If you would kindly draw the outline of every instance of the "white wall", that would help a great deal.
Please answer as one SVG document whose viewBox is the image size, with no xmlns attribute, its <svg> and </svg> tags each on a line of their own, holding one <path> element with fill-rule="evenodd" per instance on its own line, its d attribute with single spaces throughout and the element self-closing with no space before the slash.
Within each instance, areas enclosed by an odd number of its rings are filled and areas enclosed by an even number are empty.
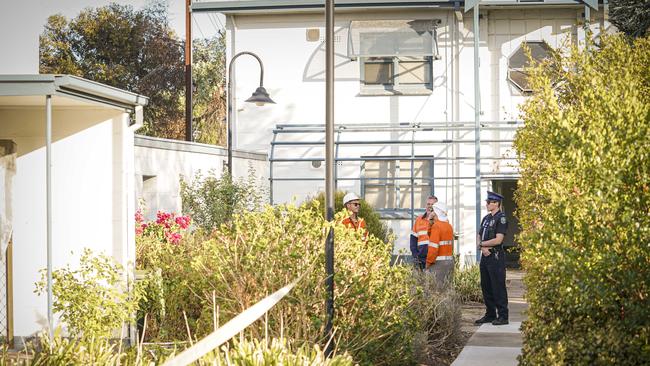
<svg viewBox="0 0 650 366">
<path fill-rule="evenodd" d="M 132 188 L 133 184 L 133 156 L 127 145 L 132 142 L 132 131 L 127 125 L 128 115 L 120 111 L 108 109 L 60 107 L 53 110 L 52 179 L 52 224 L 53 268 L 60 268 L 69 264 L 76 266 L 83 248 L 88 247 L 95 251 L 107 254 L 123 265 L 133 262 L 135 255 L 133 224 L 126 218 L 132 218 L 134 213 Z M 47 324 L 46 296 L 34 295 L 34 283 L 40 279 L 39 270 L 46 268 L 46 196 L 45 173 L 45 119 L 44 108 L 0 108 L 0 138 L 14 140 L 17 146 L 16 172 L 13 189 L 14 227 L 13 240 L 15 337 L 30 336 Z"/>
<path fill-rule="evenodd" d="M 366 11 L 362 13 L 341 13 L 336 15 L 335 42 L 335 124 L 374 123 L 392 124 L 422 122 L 445 122 L 474 121 L 473 29 L 471 12 L 465 13 L 462 22 L 456 22 L 453 10 L 432 9 L 412 11 Z M 325 23 L 321 14 L 230 15 L 227 20 L 227 44 L 228 60 L 239 51 L 252 51 L 259 55 L 265 67 L 265 86 L 277 104 L 260 108 L 243 102 L 257 85 L 259 67 L 253 57 L 241 56 L 235 63 L 235 147 L 262 152 L 269 152 L 273 126 L 280 124 L 325 123 L 324 42 L 307 42 L 305 33 L 307 28 L 319 28 L 323 39 Z M 440 18 L 439 36 L 441 60 L 433 61 L 434 86 L 430 96 L 360 96 L 360 63 L 347 58 L 347 29 L 350 20 L 387 19 L 427 19 Z M 524 10 L 499 9 L 482 11 L 480 45 L 481 120 L 487 122 L 519 119 L 518 106 L 525 100 L 524 96 L 506 80 L 508 57 L 523 40 L 544 40 L 552 47 L 562 47 L 564 40 L 569 43 L 584 40 L 580 17 L 583 7 Z M 452 208 L 451 223 L 460 235 L 460 252 L 464 254 L 475 252 L 475 183 L 473 179 L 435 181 L 435 194 Z M 507 140 L 503 142 L 485 142 L 481 144 L 482 195 L 491 185 L 491 179 L 510 177 L 516 172 L 515 160 L 488 160 L 487 157 L 515 157 L 511 142 L 515 131 L 497 131 L 483 130 L 481 140 Z M 297 182 L 279 182 L 274 185 L 274 202 L 281 202 L 304 198 L 324 189 L 322 180 Z M 419 146 L 415 154 L 441 157 L 475 156 L 473 142 L 443 145 Z M 410 147 L 363 145 L 341 151 L 339 156 L 384 155 L 410 155 Z M 307 162 L 274 165 L 274 176 L 324 177 L 324 168 L 314 168 Z M 470 160 L 436 164 L 436 176 L 474 177 L 476 165 Z M 276 150 L 276 157 L 324 157 L 323 148 L 311 146 Z M 398 235 L 396 250 L 407 248 L 410 221 L 392 221 L 391 225 Z M 359 177 L 360 162 L 339 165 L 339 177 Z M 359 140 L 408 138 L 404 135 L 375 133 L 347 137 Z M 473 132 L 448 132 L 436 133 L 435 138 L 474 140 Z M 341 180 L 337 188 L 359 192 L 359 182 Z M 593 11 L 592 29 L 597 34 L 604 25 L 601 14 Z M 323 134 L 293 136 L 304 141 L 323 141 Z M 417 138 L 426 139 L 426 134 L 420 134 Z"/>
<path fill-rule="evenodd" d="M 220 177 L 227 162 L 227 150 L 223 148 L 209 145 L 162 139 L 143 136 L 137 136 L 135 143 L 135 190 L 137 199 L 144 201 L 145 210 L 144 214 L 150 220 L 155 218 L 158 210 L 176 213 L 181 213 L 180 178 L 190 181 L 195 178 L 198 172 L 204 177 L 212 172 Z M 268 162 L 265 154 L 249 153 L 242 151 L 233 151 L 234 178 L 247 178 L 249 166 L 253 169 L 258 179 L 265 183 L 268 181 Z"/>
</svg>

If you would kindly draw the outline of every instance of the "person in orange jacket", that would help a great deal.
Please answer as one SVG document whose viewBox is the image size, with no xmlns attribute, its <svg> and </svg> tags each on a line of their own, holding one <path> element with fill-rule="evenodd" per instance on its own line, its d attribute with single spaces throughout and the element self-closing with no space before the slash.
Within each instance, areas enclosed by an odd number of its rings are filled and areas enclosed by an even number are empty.
<svg viewBox="0 0 650 366">
<path fill-rule="evenodd" d="M 448 221 L 447 208 L 443 202 L 438 202 L 433 205 L 433 211 L 431 215 L 434 221 L 429 233 L 429 248 L 426 260 L 426 268 L 434 273 L 439 283 L 443 283 L 450 280 L 452 275 L 454 266 L 453 257 L 453 242 L 454 236 L 452 227 Z"/>
<path fill-rule="evenodd" d="M 414 265 L 416 269 L 424 270 L 426 266 L 426 260 L 429 247 L 429 233 L 432 223 L 430 214 L 433 212 L 433 207 L 437 200 L 436 196 L 429 196 L 426 202 L 426 212 L 422 215 L 418 215 L 415 220 L 410 237 L 410 248 L 412 255 Z"/>
<path fill-rule="evenodd" d="M 367 236 L 366 223 L 364 219 L 358 216 L 360 208 L 360 197 L 354 193 L 350 192 L 345 195 L 343 200 L 344 206 L 349 214 L 349 216 L 342 220 L 342 224 L 347 227 L 356 230 L 363 229 L 364 231 L 363 236 L 364 240 L 367 240 Z"/>
</svg>

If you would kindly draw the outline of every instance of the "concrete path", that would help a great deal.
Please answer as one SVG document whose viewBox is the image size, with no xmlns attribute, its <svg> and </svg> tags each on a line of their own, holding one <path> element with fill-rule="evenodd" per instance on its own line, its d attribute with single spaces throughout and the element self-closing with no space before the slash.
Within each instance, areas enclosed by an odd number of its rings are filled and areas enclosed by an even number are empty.
<svg viewBox="0 0 650 366">
<path fill-rule="evenodd" d="M 509 325 L 495 326 L 489 323 L 481 325 L 468 342 L 451 366 L 464 366 L 487 365 L 493 366 L 518 365 L 517 356 L 521 353 L 522 339 L 520 330 L 521 322 L 524 318 L 523 312 L 528 307 L 523 297 L 525 290 L 522 282 L 523 272 L 515 270 L 507 270 L 507 283 L 509 306 Z"/>
</svg>

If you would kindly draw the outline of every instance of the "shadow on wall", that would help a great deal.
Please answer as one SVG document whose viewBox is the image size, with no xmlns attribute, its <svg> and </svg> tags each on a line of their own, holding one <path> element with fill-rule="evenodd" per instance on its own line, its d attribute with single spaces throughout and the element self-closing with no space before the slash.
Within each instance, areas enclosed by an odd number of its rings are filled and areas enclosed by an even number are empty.
<svg viewBox="0 0 650 366">
<path fill-rule="evenodd" d="M 348 27 L 342 27 L 334 31 L 334 61 L 336 73 L 335 78 L 336 81 L 359 81 L 359 69 L 356 67 L 357 63 L 352 61 L 347 55 Z M 326 45 L 324 39 L 324 29 L 314 28 L 319 30 L 320 34 L 318 45 L 310 56 L 303 72 L 303 82 L 325 82 Z"/>
</svg>

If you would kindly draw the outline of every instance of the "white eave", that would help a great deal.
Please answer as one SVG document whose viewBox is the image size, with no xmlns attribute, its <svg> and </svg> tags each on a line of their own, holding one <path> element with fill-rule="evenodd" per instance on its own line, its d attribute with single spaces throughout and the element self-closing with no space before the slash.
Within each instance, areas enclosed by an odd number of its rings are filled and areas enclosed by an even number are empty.
<svg viewBox="0 0 650 366">
<path fill-rule="evenodd" d="M 68 97 L 79 100 L 101 104 L 125 109 L 131 112 L 135 111 L 137 107 L 142 107 L 148 104 L 148 98 L 144 96 L 72 75 L 34 74 L 36 75 L 0 75 L 0 96 L 15 97 L 44 96 L 49 95 L 53 96 Z"/>
</svg>

